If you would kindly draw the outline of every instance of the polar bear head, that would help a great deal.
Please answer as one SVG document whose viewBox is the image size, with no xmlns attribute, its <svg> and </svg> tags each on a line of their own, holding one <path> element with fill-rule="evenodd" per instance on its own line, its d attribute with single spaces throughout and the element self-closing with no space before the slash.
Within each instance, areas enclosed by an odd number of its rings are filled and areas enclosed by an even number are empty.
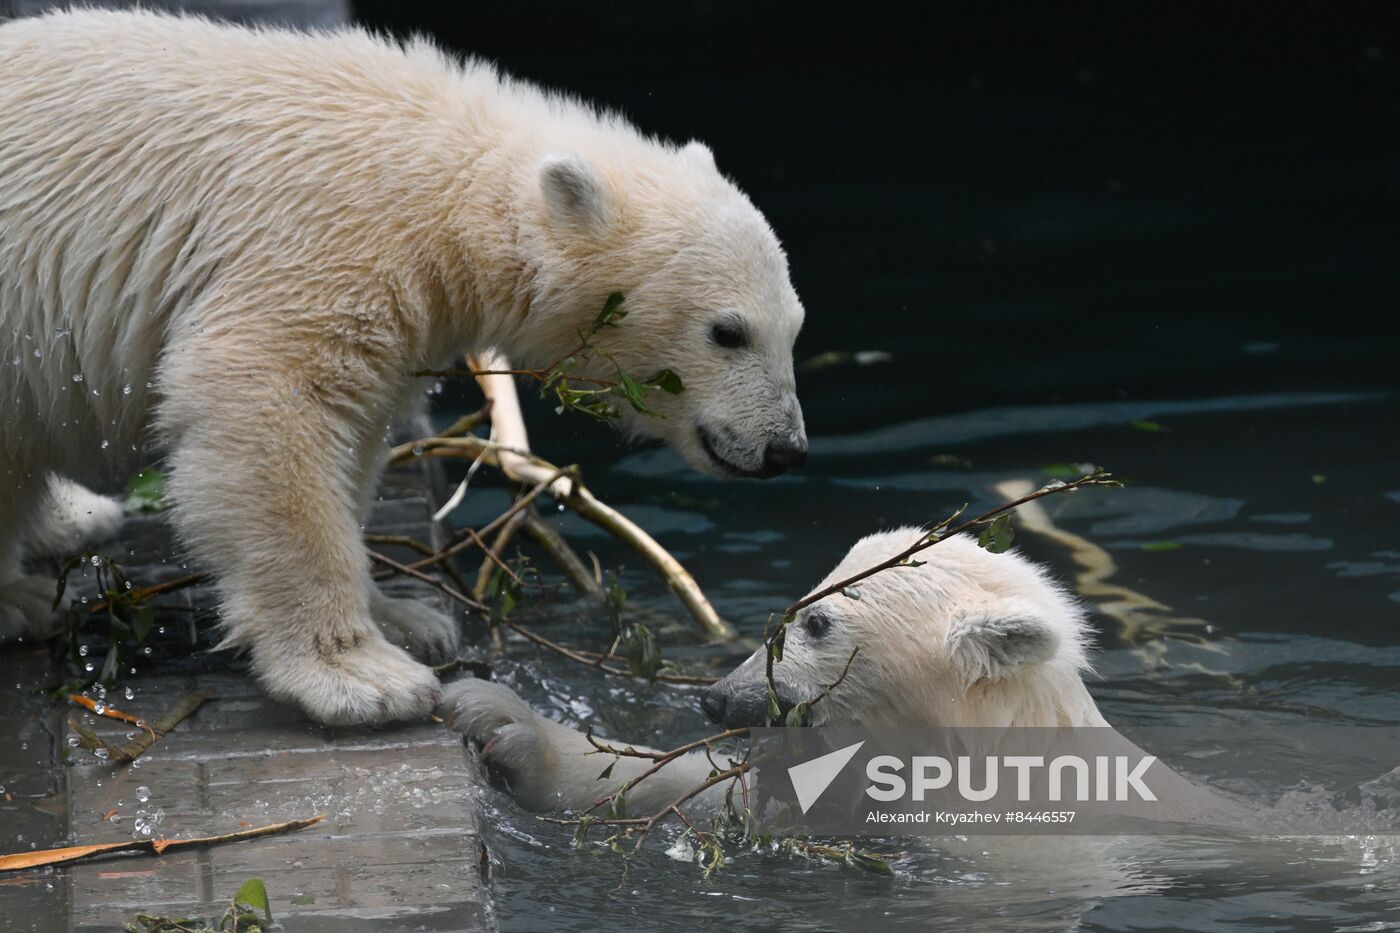
<svg viewBox="0 0 1400 933">
<path fill-rule="evenodd" d="M 781 661 L 774 665 L 774 680 L 783 712 L 820 696 L 828 685 L 840 683 L 810 709 L 809 724 L 889 726 L 1040 726 L 1104 724 L 1081 679 L 1087 668 L 1087 629 L 1082 608 L 1037 566 L 1014 552 L 993 554 L 961 534 L 920 552 L 915 559 L 923 564 L 889 568 L 858 583 L 851 595 L 832 594 L 801 610 L 789 627 Z M 766 648 L 762 648 L 704 694 L 701 705 L 711 718 L 730 727 L 764 724 L 767 712 Z M 927 533 L 917 528 L 902 528 L 861 539 L 817 590 L 897 555 Z"/>
<path fill-rule="evenodd" d="M 600 333 L 596 347 L 612 359 L 592 357 L 586 365 L 590 375 L 616 379 L 614 364 L 641 380 L 666 368 L 680 375 L 685 390 L 676 396 L 654 390 L 645 401 L 654 417 L 623 408 L 623 427 L 631 436 L 662 438 L 699 471 L 725 476 L 770 477 L 802 465 L 808 444 L 796 391 L 791 352 L 805 312 L 789 280 L 786 258 L 769 224 L 747 197 L 718 171 L 709 150 L 698 142 L 677 148 L 639 140 L 614 140 L 612 146 L 594 146 L 586 155 L 571 151 L 548 153 L 536 165 L 531 281 L 535 326 L 531 341 L 539 358 L 570 351 L 613 291 L 625 294 L 625 321 Z"/>
</svg>

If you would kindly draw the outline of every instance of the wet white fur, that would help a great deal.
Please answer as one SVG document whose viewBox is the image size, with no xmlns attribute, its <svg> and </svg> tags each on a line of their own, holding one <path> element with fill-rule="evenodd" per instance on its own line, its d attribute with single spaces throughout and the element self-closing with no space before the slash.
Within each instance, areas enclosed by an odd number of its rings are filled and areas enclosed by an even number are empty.
<svg viewBox="0 0 1400 933">
<path fill-rule="evenodd" d="M 840 676 L 854 646 L 861 646 L 845 680 L 812 710 L 813 724 L 880 727 L 1106 726 L 1084 683 L 1088 634 L 1082 609 L 1044 570 L 1013 551 L 995 555 L 960 535 L 920 553 L 923 565 L 888 570 L 859 583 L 859 600 L 835 594 L 814 605 L 827 606 L 834 623 L 818 645 L 807 638 L 800 616 L 792 626 L 774 676 L 798 701 L 813 699 Z M 651 766 L 649 761 L 622 757 L 607 780 L 597 778 L 609 760 L 597 754 L 581 733 L 536 714 L 505 685 L 467 679 L 447 686 L 442 710 L 449 723 L 485 748 L 485 759 L 507 777 L 516 800 L 531 810 L 583 809 Z M 627 793 L 631 812 L 655 812 L 704 779 L 712 766 L 702 752 L 680 759 Z M 816 590 L 897 554 L 924 534 L 920 529 L 904 528 L 861 539 Z M 729 677 L 762 679 L 765 650 L 760 649 Z"/>
<path fill-rule="evenodd" d="M 456 648 L 455 624 L 375 596 L 360 535 L 390 419 L 426 386 L 407 373 L 492 347 L 524 366 L 546 365 L 569 351 L 611 291 L 625 292 L 631 315 L 604 343 L 621 367 L 645 375 L 668 366 L 681 374 L 688 391 L 656 401 L 663 419 L 631 419 L 628 430 L 665 439 L 701 469 L 714 469 L 696 438 L 701 425 L 720 436 L 719 453 L 740 467 L 756 466 L 769 439 L 801 433 L 790 353 L 802 316 L 779 244 L 763 218 L 698 143 L 678 148 L 644 137 L 620 118 L 503 77 L 485 63 L 456 63 L 423 42 L 404 47 L 354 31 L 317 35 L 233 27 L 154 14 L 74 11 L 0 25 L 0 637 L 41 632 L 50 621 L 34 599 L 13 595 L 26 535 L 53 536 L 44 505 L 51 471 L 91 483 L 125 475 L 147 436 L 167 445 L 178 530 L 200 564 L 217 572 L 227 643 L 250 649 L 254 670 L 269 690 L 328 722 L 360 722 L 426 715 L 439 694 L 433 673 L 379 634 L 426 653 Z M 713 314 L 740 314 L 754 336 L 751 350 L 723 351 L 708 340 Z"/>
</svg>

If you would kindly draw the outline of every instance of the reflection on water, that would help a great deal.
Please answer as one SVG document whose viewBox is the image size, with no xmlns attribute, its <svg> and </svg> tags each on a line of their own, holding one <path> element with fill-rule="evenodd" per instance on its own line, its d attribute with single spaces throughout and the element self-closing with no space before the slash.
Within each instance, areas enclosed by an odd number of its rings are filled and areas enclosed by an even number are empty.
<svg viewBox="0 0 1400 933">
<path fill-rule="evenodd" d="M 985 507 L 1017 484 L 1038 484 L 1068 463 L 1103 463 L 1129 482 L 1128 488 L 1053 498 L 1022 529 L 1018 544 L 1089 595 L 1101 643 L 1092 690 L 1110 721 L 1133 726 L 1400 725 L 1400 552 L 1396 549 L 1395 441 L 1376 426 L 1396 424 L 1399 405 L 1385 394 L 1312 393 L 1167 402 L 1025 407 L 932 418 L 813 440 L 813 462 L 806 474 L 763 484 L 718 483 L 688 472 L 667 452 L 651 450 L 626 455 L 617 465 L 584 464 L 600 493 L 635 516 L 641 510 L 664 544 L 684 554 L 721 612 L 753 637 L 771 612 L 817 580 L 859 535 L 893 524 L 934 520 L 966 501 Z M 1400 885 L 1400 852 L 1391 838 L 1019 840 L 952 839 L 934 845 L 891 839 L 883 847 L 904 853 L 894 878 L 881 878 L 768 853 L 739 853 L 712 879 L 666 855 L 667 839 L 656 840 L 624 876 L 620 858 L 600 846 L 573 849 L 569 833 L 534 820 L 495 791 L 486 791 L 500 902 L 508 930 L 595 929 L 605 915 L 610 930 L 688 929 L 721 915 L 784 930 L 858 929 L 874 924 L 904 929 L 1391 929 Z M 573 725 L 592 721 L 612 735 L 667 745 L 705 733 L 694 690 L 653 688 L 598 676 L 513 648 L 500 673 L 538 707 Z M 1322 802 L 1280 770 L 1242 790 L 1305 812 Z M 739 654 L 696 645 L 680 626 L 667 634 L 667 653 L 724 669 Z M 643 572 L 624 573 L 633 599 L 670 612 L 667 596 Z M 596 620 L 562 619 L 554 632 L 583 642 L 596 637 Z M 598 539 L 604 562 L 629 562 Z"/>
</svg>

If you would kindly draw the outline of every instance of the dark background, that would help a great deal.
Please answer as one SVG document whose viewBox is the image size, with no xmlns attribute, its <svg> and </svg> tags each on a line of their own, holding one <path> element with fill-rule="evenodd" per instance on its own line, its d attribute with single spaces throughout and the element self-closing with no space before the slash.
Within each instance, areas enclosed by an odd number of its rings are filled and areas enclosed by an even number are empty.
<svg viewBox="0 0 1400 933">
<path fill-rule="evenodd" d="M 402 35 L 425 31 L 450 48 L 498 62 L 506 71 L 620 110 L 647 131 L 677 140 L 700 138 L 769 218 L 789 252 L 796 286 L 809 311 L 797 359 L 834 348 L 894 351 L 894 365 L 800 376 L 803 389 L 835 402 L 807 410 L 813 434 L 845 430 L 877 413 L 880 421 L 998 404 L 1394 386 L 1400 202 L 1400 5 L 1331 3 L 1222 5 L 1138 4 L 590 2 L 355 4 L 361 22 Z"/>
</svg>

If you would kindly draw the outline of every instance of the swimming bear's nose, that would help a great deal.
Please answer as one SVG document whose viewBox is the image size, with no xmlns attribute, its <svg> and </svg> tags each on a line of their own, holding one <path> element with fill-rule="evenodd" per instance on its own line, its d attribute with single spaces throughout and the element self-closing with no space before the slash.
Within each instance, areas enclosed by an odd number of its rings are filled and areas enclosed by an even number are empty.
<svg viewBox="0 0 1400 933">
<path fill-rule="evenodd" d="M 726 705 L 726 697 L 724 693 L 712 687 L 705 690 L 702 695 L 700 704 L 703 712 L 715 723 L 722 724 Z"/>
<path fill-rule="evenodd" d="M 808 449 L 806 439 L 799 434 L 787 436 L 770 441 L 764 450 L 764 471 L 772 474 L 778 474 L 802 467 L 806 463 Z"/>
</svg>

